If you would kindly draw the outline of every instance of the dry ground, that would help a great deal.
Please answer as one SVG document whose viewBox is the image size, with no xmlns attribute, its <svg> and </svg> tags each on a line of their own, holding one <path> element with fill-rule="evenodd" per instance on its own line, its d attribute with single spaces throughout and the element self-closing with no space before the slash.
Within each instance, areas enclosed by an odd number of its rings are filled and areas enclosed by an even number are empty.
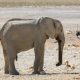
<svg viewBox="0 0 80 80">
<path fill-rule="evenodd" d="M 19 61 L 15 62 L 16 66 L 16 68 L 20 73 L 20 75 L 18 76 L 13 76 L 4 74 L 4 60 L 3 56 L 2 47 L 0 43 L 0 80 L 80 80 L 80 40 L 75 36 L 77 28 L 80 30 L 80 25 L 76 20 L 75 24 L 71 18 L 70 22 L 71 21 L 70 23 L 69 20 L 68 19 L 65 23 L 64 17 L 63 20 L 64 22 L 63 22 L 65 37 L 66 39 L 63 54 L 63 64 L 61 66 L 57 67 L 55 66 L 58 60 L 57 61 L 58 57 L 58 46 L 56 41 L 51 39 L 47 40 L 45 46 L 45 51 L 44 66 L 44 70 L 45 70 L 47 74 L 45 75 L 32 75 L 32 71 L 33 71 L 31 67 L 33 66 L 34 58 L 34 51 L 32 48 L 31 50 L 22 52 L 18 54 L 18 60 Z M 14 14 L 18 14 L 17 11 L 18 10 L 13 10 L 14 11 L 12 12 L 9 11 L 9 14 L 6 10 L 8 9 L 5 9 L 1 12 L 0 17 L 0 21 L 2 21 L 3 24 L 6 18 L 8 18 L 16 16 L 17 17 L 21 17 L 22 14 L 23 16 L 23 13 L 20 15 L 15 15 L 11 14 L 14 12 Z M 36 13 L 35 15 L 38 16 L 40 15 L 35 12 Z M 47 11 L 46 13 L 50 15 Z M 64 11 L 63 11 L 64 14 L 66 12 Z M 73 16 L 70 13 L 71 17 Z M 1 23 L 0 22 L 0 27 L 1 27 Z M 69 15 L 65 15 L 66 17 Z M 4 13 L 5 11 L 6 13 L 6 14 Z M 28 15 L 29 14 L 25 15 L 28 16 Z M 32 13 L 30 15 L 30 13 L 29 11 L 30 16 Z M 27 13 L 24 13 L 24 15 L 25 14 Z M 41 16 L 43 15 L 42 13 Z M 1 18 L 4 17 L 3 19 Z M 63 9 L 65 10 L 65 8 Z M 12 11 L 11 9 L 8 10 L 11 10 Z M 34 12 L 33 14 L 34 16 Z M 60 14 L 62 14 L 61 12 Z M 60 15 L 59 17 L 61 17 Z M 76 17 L 75 15 L 74 17 Z M 68 21 L 69 23 L 67 23 Z M 45 12 L 45 9 L 44 10 Z M 56 14 L 55 15 L 56 17 Z M 54 18 L 54 15 L 53 16 Z"/>
<path fill-rule="evenodd" d="M 20 74 L 19 76 L 12 76 L 4 74 L 4 61 L 2 51 L 2 47 L 0 44 L 0 80 L 80 80 L 80 40 L 78 40 L 75 34 L 75 32 L 76 28 L 75 30 L 73 25 L 72 28 L 68 28 L 66 27 L 70 25 L 64 24 L 65 28 L 64 29 L 65 33 L 66 41 L 64 48 L 63 59 L 63 64 L 61 66 L 57 67 L 55 65 L 57 62 L 58 53 L 57 55 L 58 49 L 57 43 L 56 41 L 51 39 L 47 40 L 46 44 L 45 45 L 45 53 L 44 66 L 44 70 L 45 70 L 47 74 L 45 75 L 32 75 L 32 73 L 33 69 L 31 68 L 33 64 L 34 58 L 34 51 L 32 48 L 31 50 L 19 53 L 18 57 L 18 61 L 16 62 L 16 66 L 17 70 L 21 73 Z M 66 64 L 68 61 L 68 65 Z"/>
</svg>

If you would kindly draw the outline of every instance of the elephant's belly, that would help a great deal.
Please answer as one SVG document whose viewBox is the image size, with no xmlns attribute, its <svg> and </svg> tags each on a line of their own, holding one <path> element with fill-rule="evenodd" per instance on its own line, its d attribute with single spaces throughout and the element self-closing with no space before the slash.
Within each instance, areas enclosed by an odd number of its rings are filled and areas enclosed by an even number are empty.
<svg viewBox="0 0 80 80">
<path fill-rule="evenodd" d="M 17 52 L 26 51 L 34 47 L 33 42 L 22 42 L 14 45 L 16 45 Z"/>
</svg>

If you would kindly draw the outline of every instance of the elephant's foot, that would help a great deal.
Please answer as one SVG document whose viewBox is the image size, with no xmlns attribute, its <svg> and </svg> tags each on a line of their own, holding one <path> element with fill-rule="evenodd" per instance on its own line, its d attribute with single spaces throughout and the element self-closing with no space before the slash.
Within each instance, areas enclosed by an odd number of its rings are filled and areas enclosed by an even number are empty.
<svg viewBox="0 0 80 80">
<path fill-rule="evenodd" d="M 55 65 L 58 66 L 63 65 L 61 64 L 63 63 L 59 62 Z"/>
<path fill-rule="evenodd" d="M 46 75 L 46 73 L 43 69 L 43 71 L 40 71 L 40 75 Z"/>
<path fill-rule="evenodd" d="M 5 70 L 5 74 L 9 74 L 9 70 Z"/>
<path fill-rule="evenodd" d="M 11 75 L 19 75 L 19 72 L 15 70 L 13 70 L 8 73 Z"/>
<path fill-rule="evenodd" d="M 40 74 L 39 71 L 33 71 L 32 74 Z"/>
<path fill-rule="evenodd" d="M 35 71 L 31 74 L 34 74 L 45 75 L 46 73 L 44 70 L 42 71 Z"/>
</svg>

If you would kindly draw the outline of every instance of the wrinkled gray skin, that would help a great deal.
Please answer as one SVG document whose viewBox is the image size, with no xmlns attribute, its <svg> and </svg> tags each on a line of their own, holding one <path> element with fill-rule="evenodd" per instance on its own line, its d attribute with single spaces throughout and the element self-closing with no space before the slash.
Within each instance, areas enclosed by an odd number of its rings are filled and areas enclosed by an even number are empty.
<svg viewBox="0 0 80 80">
<path fill-rule="evenodd" d="M 14 60 L 16 59 L 17 53 L 19 53 L 19 52 L 28 50 L 32 48 L 34 48 L 35 58 L 34 65 L 34 69 L 33 74 L 41 74 L 39 73 L 45 74 L 45 71 L 43 70 L 44 58 L 44 46 L 46 41 L 49 37 L 53 39 L 55 38 L 58 42 L 59 50 L 59 55 L 58 59 L 59 61 L 56 65 L 56 66 L 60 66 L 62 63 L 62 58 L 63 48 L 65 40 L 64 34 L 63 27 L 60 21 L 50 18 L 46 17 L 42 18 L 41 18 L 37 20 L 36 19 L 32 19 L 26 20 L 26 23 L 17 23 L 16 25 L 14 21 L 19 21 L 22 19 L 18 20 L 20 19 L 12 19 L 6 22 L 0 32 L 0 37 L 3 48 L 4 57 L 5 63 L 5 73 L 8 74 L 8 73 L 12 75 L 19 75 L 19 73 L 15 68 Z"/>
</svg>

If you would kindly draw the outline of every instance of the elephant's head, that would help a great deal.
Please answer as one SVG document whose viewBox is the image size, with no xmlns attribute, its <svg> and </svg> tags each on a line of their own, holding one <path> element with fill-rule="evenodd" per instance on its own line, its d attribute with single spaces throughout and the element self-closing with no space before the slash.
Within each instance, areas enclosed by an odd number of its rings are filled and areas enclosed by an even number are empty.
<svg viewBox="0 0 80 80">
<path fill-rule="evenodd" d="M 45 34 L 49 37 L 53 39 L 54 38 L 58 36 L 56 35 L 60 35 L 58 34 L 63 33 L 63 28 L 61 22 L 58 20 L 46 17 L 42 18 L 39 19 L 39 24 L 43 33 Z"/>
<path fill-rule="evenodd" d="M 59 52 L 58 50 L 59 55 L 58 59 L 59 61 L 56 65 L 56 66 L 60 66 L 62 63 L 62 59 L 63 47 L 65 42 L 65 38 L 62 24 L 61 23 L 59 20 L 57 20 L 50 18 L 47 17 L 39 19 L 39 23 L 41 31 L 42 32 L 44 32 L 42 33 L 53 39 L 55 38 L 58 42 L 58 44 Z"/>
</svg>

